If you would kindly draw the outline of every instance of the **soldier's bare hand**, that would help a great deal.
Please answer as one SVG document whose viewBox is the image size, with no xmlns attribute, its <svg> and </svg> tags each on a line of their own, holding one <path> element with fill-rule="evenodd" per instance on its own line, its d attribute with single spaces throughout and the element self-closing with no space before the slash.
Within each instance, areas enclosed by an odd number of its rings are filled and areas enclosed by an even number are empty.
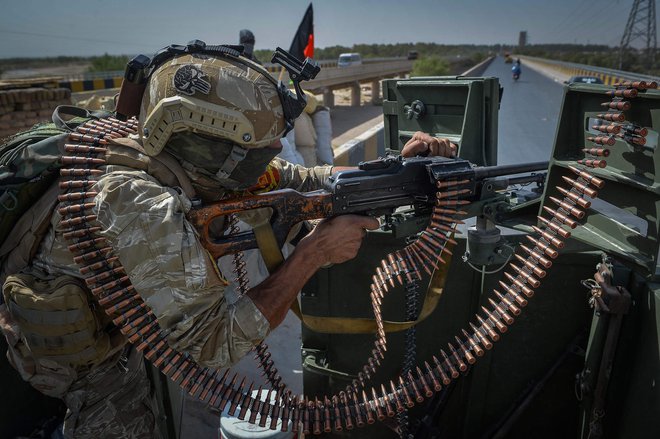
<svg viewBox="0 0 660 439">
<path fill-rule="evenodd" d="M 366 230 L 374 230 L 380 227 L 378 220 L 372 217 L 357 215 L 343 215 L 332 218 L 320 222 L 311 233 L 303 239 L 317 250 L 316 254 L 319 259 L 320 265 L 325 265 L 331 263 L 342 263 L 355 257 L 361 245 L 363 239 L 366 235 Z"/>
<path fill-rule="evenodd" d="M 445 138 L 437 138 L 418 130 L 404 146 L 401 152 L 402 157 L 413 157 L 417 155 L 441 156 L 446 157 L 455 157 L 457 152 L 457 145 Z"/>
</svg>

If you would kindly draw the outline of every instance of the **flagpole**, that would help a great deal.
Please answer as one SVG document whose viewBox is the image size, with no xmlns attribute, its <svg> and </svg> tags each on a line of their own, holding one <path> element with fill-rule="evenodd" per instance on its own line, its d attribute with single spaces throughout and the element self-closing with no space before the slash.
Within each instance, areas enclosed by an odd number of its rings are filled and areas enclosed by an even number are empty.
<svg viewBox="0 0 660 439">
<path fill-rule="evenodd" d="M 303 62 L 306 56 L 313 58 L 313 7 L 311 1 L 294 36 L 289 52 L 293 56 Z M 282 81 L 285 71 L 284 67 L 280 71 L 278 80 Z"/>
</svg>

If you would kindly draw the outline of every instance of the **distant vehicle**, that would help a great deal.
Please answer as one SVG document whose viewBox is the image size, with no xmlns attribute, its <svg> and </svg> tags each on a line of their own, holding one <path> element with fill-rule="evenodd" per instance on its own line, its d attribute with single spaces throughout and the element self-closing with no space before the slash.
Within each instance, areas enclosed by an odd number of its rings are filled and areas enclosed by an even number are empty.
<svg viewBox="0 0 660 439">
<path fill-rule="evenodd" d="M 517 81 L 519 79 L 521 72 L 521 68 L 519 63 L 515 63 L 512 68 L 512 76 L 514 80 L 515 81 Z"/>
<path fill-rule="evenodd" d="M 418 59 L 418 52 L 416 51 L 409 51 L 407 57 L 408 60 L 414 60 Z"/>
<path fill-rule="evenodd" d="M 563 82 L 566 84 L 576 83 L 599 84 L 603 84 L 603 82 L 600 78 L 593 76 L 572 76 L 566 81 Z"/>
<path fill-rule="evenodd" d="M 505 56 L 505 63 L 511 63 L 513 62 L 513 58 L 509 55 L 511 54 L 506 53 Z"/>
<path fill-rule="evenodd" d="M 358 53 L 343 53 L 339 55 L 337 63 L 338 67 L 345 67 L 361 65 L 362 63 L 361 55 Z"/>
</svg>

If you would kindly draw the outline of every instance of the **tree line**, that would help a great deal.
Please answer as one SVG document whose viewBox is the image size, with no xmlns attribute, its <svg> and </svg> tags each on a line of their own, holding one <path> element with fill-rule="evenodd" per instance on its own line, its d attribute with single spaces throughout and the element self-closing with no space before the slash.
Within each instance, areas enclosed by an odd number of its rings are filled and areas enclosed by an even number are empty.
<svg viewBox="0 0 660 439">
<path fill-rule="evenodd" d="M 523 47 L 509 46 L 500 44 L 486 45 L 449 45 L 433 43 L 398 43 L 396 44 L 358 44 L 351 46 L 332 46 L 321 48 L 315 48 L 315 60 L 336 60 L 341 53 L 350 52 L 359 52 L 364 59 L 375 58 L 405 57 L 412 52 L 417 52 L 418 58 L 415 62 L 415 70 L 422 70 L 425 74 L 455 74 L 456 70 L 467 64 L 479 62 L 487 56 L 507 52 L 619 70 L 619 52 L 617 48 L 603 45 L 555 44 L 530 45 Z M 44 58 L 14 58 L 0 59 L 0 73 L 4 70 L 43 67 L 76 63 L 87 63 L 89 72 L 114 71 L 124 69 L 131 55 L 111 55 L 107 53 L 101 56 L 87 57 L 63 56 Z M 660 76 L 660 56 L 654 57 L 642 52 L 630 51 L 624 56 L 621 70 L 650 75 Z M 270 61 L 273 50 L 255 50 L 255 56 L 265 62 Z"/>
</svg>

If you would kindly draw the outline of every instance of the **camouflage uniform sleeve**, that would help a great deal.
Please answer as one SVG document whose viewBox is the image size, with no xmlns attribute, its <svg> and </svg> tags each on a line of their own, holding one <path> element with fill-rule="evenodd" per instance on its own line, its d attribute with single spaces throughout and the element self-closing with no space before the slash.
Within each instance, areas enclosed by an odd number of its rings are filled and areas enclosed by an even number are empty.
<svg viewBox="0 0 660 439">
<path fill-rule="evenodd" d="M 248 296 L 244 296 L 229 305 L 224 295 L 226 282 L 221 277 L 213 261 L 198 241 L 195 231 L 184 215 L 191 208 L 190 200 L 175 189 L 162 186 L 145 173 L 138 171 L 123 171 L 106 174 L 97 185 L 98 194 L 95 200 L 98 219 L 102 226 L 102 235 L 109 239 L 136 290 L 157 316 L 161 328 L 171 331 L 168 340 L 173 348 L 187 351 L 202 365 L 219 368 L 233 364 L 246 354 L 254 344 L 266 337 L 269 330 L 269 323 Z"/>
<path fill-rule="evenodd" d="M 318 166 L 309 168 L 302 166 L 293 164 L 279 158 L 275 158 L 270 164 L 279 172 L 280 177 L 279 188 L 289 188 L 294 189 L 300 192 L 307 192 L 323 188 L 332 171 L 332 166 Z"/>
</svg>

